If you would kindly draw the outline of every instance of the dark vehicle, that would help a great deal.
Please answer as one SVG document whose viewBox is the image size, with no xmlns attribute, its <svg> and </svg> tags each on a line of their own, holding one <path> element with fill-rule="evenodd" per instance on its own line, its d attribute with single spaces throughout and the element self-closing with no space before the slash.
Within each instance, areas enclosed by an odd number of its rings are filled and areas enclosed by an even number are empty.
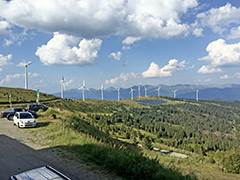
<svg viewBox="0 0 240 180">
<path fill-rule="evenodd" d="M 45 111 L 49 108 L 42 105 L 36 104 L 30 104 L 27 106 L 27 110 L 30 111 L 35 111 L 36 112 L 41 109 L 44 111 Z"/>
<path fill-rule="evenodd" d="M 10 110 L 6 111 L 1 111 L 1 118 L 7 118 L 9 120 L 13 120 L 13 117 L 16 112 L 23 112 L 27 111 L 31 113 L 35 118 L 37 117 L 37 113 L 33 111 L 29 111 L 24 108 L 11 108 Z"/>
<path fill-rule="evenodd" d="M 10 177 L 9 180 L 36 180 L 34 179 L 43 180 L 72 180 L 60 172 L 53 168 L 49 166 L 44 166 L 39 168 L 38 168 L 27 171 Z"/>
</svg>

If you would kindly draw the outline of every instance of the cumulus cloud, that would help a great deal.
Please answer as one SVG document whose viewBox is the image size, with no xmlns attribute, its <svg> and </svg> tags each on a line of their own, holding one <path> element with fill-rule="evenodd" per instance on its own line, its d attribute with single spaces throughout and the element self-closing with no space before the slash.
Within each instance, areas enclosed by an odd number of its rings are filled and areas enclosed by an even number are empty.
<svg viewBox="0 0 240 180">
<path fill-rule="evenodd" d="M 205 74 L 213 73 L 222 72 L 222 70 L 221 69 L 217 67 L 207 66 L 203 65 L 198 71 L 198 73 Z"/>
<path fill-rule="evenodd" d="M 10 65 L 11 64 L 10 60 L 12 59 L 12 54 L 9 54 L 5 56 L 2 54 L 0 54 L 0 73 L 2 71 L 2 67 L 7 66 L 5 65 Z"/>
<path fill-rule="evenodd" d="M 122 44 L 130 45 L 136 42 L 137 41 L 141 40 L 141 37 L 130 37 L 132 36 L 125 38 L 122 42 Z"/>
<path fill-rule="evenodd" d="M 0 85 L 6 85 L 11 82 L 15 80 L 18 80 L 19 83 L 19 79 L 24 79 L 25 75 L 26 74 L 13 74 L 11 75 L 6 75 L 5 78 L 0 81 Z M 28 77 L 31 78 L 35 78 L 40 76 L 39 74 L 35 73 L 28 73 Z"/>
<path fill-rule="evenodd" d="M 228 39 L 236 39 L 240 38 L 240 26 L 234 28 L 232 28 L 229 37 L 228 35 Z"/>
<path fill-rule="evenodd" d="M 203 29 L 201 28 L 198 28 L 194 29 L 192 33 L 197 37 L 199 37 L 203 36 Z"/>
<path fill-rule="evenodd" d="M 77 65 L 82 66 L 87 65 L 91 65 L 95 63 L 95 59 L 97 58 L 98 52 L 101 46 L 102 42 L 102 40 L 98 39 L 94 39 L 90 40 L 82 39 L 80 42 L 80 38 L 77 38 L 73 36 L 63 34 L 55 33 L 52 39 L 48 41 L 46 45 L 42 45 L 42 46 L 38 48 L 35 54 L 39 57 L 41 62 L 45 65 L 52 65 L 56 64 L 60 65 Z M 78 46 L 74 45 L 78 44 Z"/>
<path fill-rule="evenodd" d="M 7 22 L 3 20 L 0 19 L 0 34 L 8 34 L 10 31 L 11 25 Z"/>
<path fill-rule="evenodd" d="M 0 16 L 12 23 L 21 27 L 29 29 L 36 29 L 48 32 L 59 32 L 63 34 L 67 34 L 84 38 L 90 39 L 102 36 L 117 35 L 128 37 L 155 38 L 167 38 L 187 34 L 189 30 L 189 25 L 181 20 L 182 16 L 187 13 L 189 9 L 195 8 L 198 4 L 197 0 L 170 0 L 166 1 L 152 0 L 133 0 L 129 1 L 123 0 L 106 0 L 102 1 L 96 0 L 73 0 L 63 1 L 53 0 L 49 1 L 35 0 L 24 0 L 20 1 L 0 1 Z"/>
<path fill-rule="evenodd" d="M 172 60 L 169 60 L 168 64 L 160 68 L 159 65 L 153 62 L 150 65 L 147 71 L 143 72 L 142 75 L 142 76 L 146 78 L 153 77 L 167 77 L 172 76 L 172 73 L 176 71 L 181 70 L 186 68 L 186 63 L 185 61 L 179 62 L 175 59 L 170 59 Z"/>
<path fill-rule="evenodd" d="M 112 52 L 109 56 L 111 58 L 115 59 L 116 60 L 120 60 L 122 56 L 122 54 L 119 50 L 118 52 L 114 53 L 116 52 Z"/>
<path fill-rule="evenodd" d="M 220 79 L 231 79 L 232 77 L 226 74 L 222 76 L 220 76 Z"/>
<path fill-rule="evenodd" d="M 205 65 L 201 67 L 198 72 L 201 73 L 210 73 L 219 72 L 223 71 L 219 68 L 223 67 L 230 66 L 240 65 L 240 43 L 230 44 L 226 44 L 225 40 L 221 39 L 219 39 L 217 40 L 212 42 L 207 46 L 206 51 L 208 52 L 208 56 L 203 57 L 198 60 L 201 60 L 210 62 L 210 65 L 206 66 Z"/>
<path fill-rule="evenodd" d="M 239 78 L 240 78 L 240 72 L 239 72 L 235 74 L 234 77 Z"/>
<path fill-rule="evenodd" d="M 201 13 L 200 12 L 197 16 L 198 20 L 197 21 L 200 26 L 204 26 L 209 27 L 213 30 L 213 32 L 221 34 L 222 33 L 228 29 L 226 28 L 233 24 L 240 24 L 240 8 L 233 6 L 229 3 L 225 4 L 227 5 L 217 8 L 213 8 L 208 11 Z"/>
<path fill-rule="evenodd" d="M 131 73 L 121 73 L 120 76 L 113 78 L 109 80 L 106 80 L 105 83 L 108 84 L 115 84 L 121 81 L 127 81 L 129 79 L 134 79 L 138 77 L 140 75 L 137 73 L 129 72 Z"/>
</svg>

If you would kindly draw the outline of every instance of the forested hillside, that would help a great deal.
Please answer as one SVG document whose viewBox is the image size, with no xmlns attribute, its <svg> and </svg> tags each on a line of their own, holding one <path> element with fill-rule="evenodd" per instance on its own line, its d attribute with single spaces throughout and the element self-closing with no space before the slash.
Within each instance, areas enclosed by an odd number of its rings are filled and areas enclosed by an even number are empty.
<svg viewBox="0 0 240 180">
<path fill-rule="evenodd" d="M 77 118 L 69 120 L 69 126 L 76 130 L 84 132 L 84 129 L 78 124 L 83 121 L 103 132 L 109 136 L 134 145 L 141 144 L 146 148 L 152 150 L 154 146 L 161 149 L 174 148 L 185 151 L 187 154 L 192 153 L 197 154 L 208 159 L 210 158 L 211 163 L 216 163 L 225 170 L 229 172 L 240 173 L 240 150 L 240 102 L 236 101 L 201 101 L 178 99 L 164 98 L 165 103 L 158 105 L 141 106 L 137 101 L 125 100 L 119 102 L 113 101 L 89 100 L 83 102 L 80 100 L 65 100 L 60 102 L 48 104 L 56 108 L 66 109 L 79 115 L 80 120 Z M 232 157 L 236 157 L 233 161 Z"/>
</svg>

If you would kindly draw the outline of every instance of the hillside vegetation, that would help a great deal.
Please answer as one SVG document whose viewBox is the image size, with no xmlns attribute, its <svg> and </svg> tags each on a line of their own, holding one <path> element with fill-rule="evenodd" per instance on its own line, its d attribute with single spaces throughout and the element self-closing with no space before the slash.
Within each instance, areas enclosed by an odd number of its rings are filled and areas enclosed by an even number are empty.
<svg viewBox="0 0 240 180">
<path fill-rule="evenodd" d="M 240 179 L 240 132 L 240 102 L 236 101 L 201 101 L 167 98 L 159 98 L 167 102 L 160 105 L 151 105 L 145 102 L 145 106 L 138 104 L 137 99 L 131 100 L 127 99 L 119 101 L 91 100 L 87 99 L 86 101 L 61 99 L 58 101 L 50 101 L 44 103 L 51 108 L 45 112 L 37 112 L 40 116 L 38 119 L 38 128 L 29 129 L 36 137 L 45 137 L 38 142 L 51 147 L 58 147 L 71 152 L 73 159 L 85 162 L 95 168 L 102 169 L 126 179 Z M 156 148 L 163 150 L 171 151 L 180 153 L 190 156 L 185 159 L 175 157 L 155 151 Z M 156 97 L 150 97 L 146 98 L 142 97 L 141 99 L 160 99 Z M 57 118 L 51 119 L 53 113 Z M 30 100 L 26 96 L 26 101 Z"/>
<path fill-rule="evenodd" d="M 239 138 L 240 122 L 240 102 L 236 101 L 199 101 L 179 99 L 165 98 L 163 99 L 168 102 L 160 105 L 148 106 L 142 106 L 132 100 L 112 101 L 90 100 L 83 102 L 80 100 L 66 100 L 55 103 L 49 103 L 49 105 L 55 108 L 67 110 L 79 116 L 65 121 L 69 128 L 82 133 L 89 134 L 105 144 L 118 147 L 108 139 L 100 139 L 91 132 L 87 132 L 82 123 L 83 122 L 103 133 L 107 136 L 122 143 L 127 143 L 126 150 L 133 146 L 146 157 L 152 159 L 158 159 L 159 163 L 168 168 L 178 169 L 185 175 L 189 175 L 193 178 L 205 179 L 206 177 L 210 179 L 222 179 L 231 176 L 231 179 L 239 179 L 240 175 L 231 175 L 228 173 L 239 173 L 240 161 L 240 142 Z M 190 156 L 187 160 L 176 160 L 176 158 L 167 158 L 159 153 L 152 151 L 153 147 L 181 152 Z M 93 161 L 97 161 L 96 164 L 101 164 L 94 155 Z M 142 144 L 142 148 L 137 148 L 136 144 Z M 149 99 L 157 99 L 155 96 Z M 201 166 L 201 171 L 198 166 Z"/>
<path fill-rule="evenodd" d="M 10 91 L 12 91 L 12 103 L 29 103 L 36 102 L 36 91 L 23 89 L 19 88 L 12 88 L 4 87 L 0 87 L 0 104 L 7 104 L 9 103 L 9 99 Z M 59 99 L 58 97 L 51 95 L 43 93 L 40 92 L 40 102 L 43 101 L 47 101 L 52 100 Z"/>
</svg>

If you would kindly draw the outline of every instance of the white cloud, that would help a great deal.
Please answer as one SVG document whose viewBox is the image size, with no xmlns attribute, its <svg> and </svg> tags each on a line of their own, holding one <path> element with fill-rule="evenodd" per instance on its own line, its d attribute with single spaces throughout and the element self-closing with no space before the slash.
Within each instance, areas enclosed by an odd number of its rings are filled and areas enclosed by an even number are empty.
<svg viewBox="0 0 240 180">
<path fill-rule="evenodd" d="M 126 81 L 131 78 L 134 79 L 138 77 L 140 75 L 137 73 L 129 72 L 131 73 L 121 73 L 119 77 L 111 78 L 113 79 L 107 80 L 104 82 L 107 84 L 115 84 L 121 81 Z"/>
<path fill-rule="evenodd" d="M 197 37 L 199 37 L 203 36 L 203 29 L 201 28 L 198 28 L 194 29 L 192 33 Z"/>
<path fill-rule="evenodd" d="M 234 77 L 239 78 L 240 78 L 240 72 L 239 72 L 235 74 Z"/>
<path fill-rule="evenodd" d="M 97 39 L 88 40 L 84 39 L 80 40 L 80 38 L 77 38 L 73 36 L 63 34 L 55 33 L 52 39 L 48 41 L 46 45 L 42 45 L 42 46 L 38 48 L 35 54 L 39 57 L 41 62 L 45 65 L 52 65 L 56 64 L 69 65 L 77 65 L 82 66 L 87 65 L 91 65 L 95 63 L 95 59 L 97 58 L 98 52 L 101 46 L 103 40 Z M 75 46 L 79 41 L 81 42 L 76 46 Z"/>
<path fill-rule="evenodd" d="M 3 20 L 0 19 L 0 34 L 7 34 L 11 31 L 9 30 L 11 27 L 11 25 L 7 22 Z"/>
<path fill-rule="evenodd" d="M 201 73 L 206 74 L 204 73 L 209 73 L 222 72 L 221 67 L 226 67 L 240 65 L 240 41 L 239 43 L 231 44 L 226 44 L 225 40 L 221 39 L 219 39 L 217 40 L 212 42 L 207 46 L 206 51 L 208 52 L 208 56 L 203 57 L 198 60 L 201 60 L 210 62 L 210 65 L 205 66 L 205 65 L 200 68 L 198 72 Z"/>
<path fill-rule="evenodd" d="M 14 74 L 12 75 L 6 75 L 6 77 L 0 81 L 0 85 L 4 85 L 6 83 L 10 82 L 15 79 L 20 79 L 18 78 L 24 77 L 24 74 Z"/>
<path fill-rule="evenodd" d="M 122 42 L 122 44 L 130 45 L 136 42 L 137 41 L 141 40 L 141 37 L 133 37 L 129 36 L 131 37 L 126 37 Z"/>
<path fill-rule="evenodd" d="M 130 50 L 132 48 L 129 46 L 123 46 L 122 49 L 125 50 Z"/>
<path fill-rule="evenodd" d="M 109 56 L 111 58 L 115 59 L 116 60 L 120 60 L 122 56 L 122 54 L 119 50 L 118 52 L 114 53 L 116 52 L 112 52 Z"/>
<path fill-rule="evenodd" d="M 5 78 L 0 81 L 0 85 L 8 85 L 12 82 L 16 80 L 17 80 L 17 83 L 19 83 L 19 79 L 22 79 L 23 80 L 25 76 L 25 74 L 14 74 L 10 75 L 6 75 Z M 40 76 L 39 74 L 35 73 L 30 73 L 29 71 L 28 76 L 30 78 L 36 78 Z M 22 84 L 24 84 L 24 81 L 22 81 Z M 14 84 L 13 82 L 12 84 Z"/>
<path fill-rule="evenodd" d="M 4 44 L 5 46 L 9 46 L 13 44 L 14 42 L 12 40 L 8 39 L 4 39 Z"/>
<path fill-rule="evenodd" d="M 0 73 L 2 71 L 2 67 L 7 66 L 5 65 L 10 65 L 11 64 L 10 60 L 12 59 L 12 54 L 9 54 L 5 56 L 1 54 L 0 55 Z"/>
<path fill-rule="evenodd" d="M 160 68 L 159 65 L 153 62 L 150 65 L 147 71 L 143 72 L 142 75 L 142 76 L 146 78 L 151 77 L 167 77 L 172 76 L 172 73 L 176 71 L 181 70 L 186 68 L 185 66 L 186 62 L 184 61 L 178 63 L 178 60 L 174 59 L 170 59 L 172 60 L 169 60 L 168 64 Z"/>
<path fill-rule="evenodd" d="M 232 28 L 229 37 L 228 35 L 228 39 L 236 39 L 240 38 L 240 26 L 234 28 Z"/>
<path fill-rule="evenodd" d="M 225 4 L 227 5 L 217 8 L 213 8 L 208 11 L 201 13 L 200 12 L 197 16 L 198 20 L 198 24 L 201 26 L 205 26 L 210 27 L 213 31 L 213 32 L 221 34 L 222 33 L 228 29 L 226 28 L 233 24 L 240 24 L 240 8 L 233 6 L 229 3 Z"/>
<path fill-rule="evenodd" d="M 222 76 L 221 75 L 220 79 L 231 79 L 232 77 L 226 74 Z"/>
<path fill-rule="evenodd" d="M 166 1 L 152 0 L 133 0 L 129 1 L 123 0 L 106 0 L 102 1 L 96 0 L 71 0 L 65 1 L 53 0 L 49 1 L 35 0 L 23 0 L 21 1 L 0 1 L 0 16 L 4 18 L 8 21 L 16 25 L 29 29 L 36 29 L 48 32 L 59 32 L 63 34 L 68 34 L 89 39 L 101 36 L 118 35 L 129 37 L 128 36 L 146 38 L 167 38 L 187 34 L 189 30 L 189 25 L 181 20 L 182 16 L 187 13 L 189 9 L 195 8 L 198 4 L 197 0 L 170 0 Z"/>
<path fill-rule="evenodd" d="M 198 73 L 205 74 L 213 73 L 222 72 L 222 70 L 221 69 L 216 67 L 208 66 L 203 65 L 198 71 Z"/>
</svg>

